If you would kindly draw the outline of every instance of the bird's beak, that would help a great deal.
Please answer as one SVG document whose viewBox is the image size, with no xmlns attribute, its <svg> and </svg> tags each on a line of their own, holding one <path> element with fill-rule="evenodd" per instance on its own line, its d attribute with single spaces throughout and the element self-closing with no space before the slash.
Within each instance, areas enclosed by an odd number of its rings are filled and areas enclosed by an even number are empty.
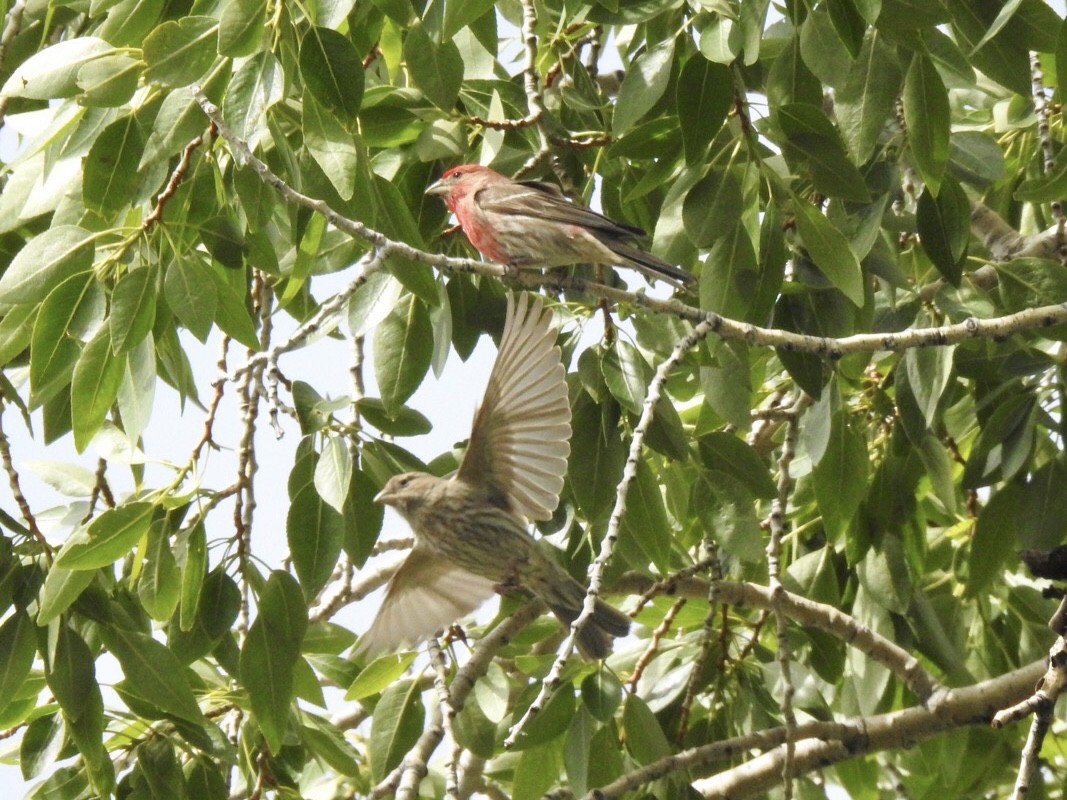
<svg viewBox="0 0 1067 800">
<path fill-rule="evenodd" d="M 443 180 L 439 180 L 432 184 L 425 190 L 425 194 L 444 197 L 450 193 L 451 189 L 450 185 Z"/>
<path fill-rule="evenodd" d="M 375 503 L 388 504 L 393 499 L 393 495 L 388 490 L 383 488 L 379 493 L 377 493 L 373 499 Z"/>
</svg>

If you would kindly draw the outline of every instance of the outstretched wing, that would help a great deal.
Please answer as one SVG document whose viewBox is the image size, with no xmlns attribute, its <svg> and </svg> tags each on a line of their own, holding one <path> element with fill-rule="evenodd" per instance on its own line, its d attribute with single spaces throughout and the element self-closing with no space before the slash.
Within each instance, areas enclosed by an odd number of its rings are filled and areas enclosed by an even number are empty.
<svg viewBox="0 0 1067 800">
<path fill-rule="evenodd" d="M 457 474 L 458 479 L 486 489 L 491 502 L 528 519 L 539 520 L 549 519 L 558 504 L 570 450 L 571 414 L 561 355 L 551 323 L 551 311 L 544 309 L 541 297 L 522 293 L 508 296 L 507 315 L 498 353 L 483 400 L 476 414 L 468 448 Z"/>
<path fill-rule="evenodd" d="M 355 653 L 373 656 L 419 642 L 470 613 L 495 593 L 494 583 L 490 580 L 458 568 L 416 545 L 389 582 L 384 600 L 372 625 L 361 639 Z"/>
</svg>

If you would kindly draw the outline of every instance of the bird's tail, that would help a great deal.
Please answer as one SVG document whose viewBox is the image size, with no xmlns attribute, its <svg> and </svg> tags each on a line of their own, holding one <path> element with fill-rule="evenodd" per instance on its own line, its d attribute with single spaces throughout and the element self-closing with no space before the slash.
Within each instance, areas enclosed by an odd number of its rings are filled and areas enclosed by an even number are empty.
<svg viewBox="0 0 1067 800">
<path fill-rule="evenodd" d="M 622 265 L 626 266 L 660 277 L 681 288 L 695 285 L 697 281 L 695 276 L 648 253 L 638 248 L 621 241 L 614 240 L 604 242 L 608 247 L 622 259 Z"/>
<path fill-rule="evenodd" d="M 580 631 L 576 644 L 581 654 L 587 659 L 597 660 L 605 658 L 612 652 L 612 638 L 628 635 L 631 621 L 628 616 L 598 598 L 595 605 L 593 614 Z M 578 616 L 583 606 L 586 592 L 578 582 L 566 575 L 567 581 L 565 585 L 557 578 L 550 592 L 539 593 L 550 609 L 564 625 L 569 626 Z"/>
</svg>

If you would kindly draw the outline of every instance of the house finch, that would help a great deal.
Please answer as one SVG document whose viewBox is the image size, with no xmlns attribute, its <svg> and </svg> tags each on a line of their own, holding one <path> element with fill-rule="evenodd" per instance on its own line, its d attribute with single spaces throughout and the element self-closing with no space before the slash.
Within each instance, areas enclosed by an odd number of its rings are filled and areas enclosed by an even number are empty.
<svg viewBox="0 0 1067 800">
<path fill-rule="evenodd" d="M 468 447 L 456 474 L 449 480 L 418 472 L 395 475 L 374 500 L 392 506 L 407 520 L 416 536 L 415 546 L 389 582 L 381 609 L 356 652 L 377 653 L 420 640 L 475 609 L 496 590 L 522 588 L 542 599 L 561 621 L 569 625 L 581 612 L 586 590 L 545 553 L 526 531 L 526 519 L 548 520 L 557 505 L 569 454 L 570 409 L 561 358 L 550 323 L 552 313 L 543 309 L 541 298 L 530 302 L 526 293 L 509 297 L 504 331 L 482 404 L 476 413 Z M 578 637 L 578 648 L 588 658 L 603 658 L 611 651 L 611 637 L 627 634 L 629 618 L 598 599 L 595 612 Z"/>
<path fill-rule="evenodd" d="M 583 263 L 626 266 L 677 285 L 695 284 L 694 276 L 626 242 L 646 234 L 643 230 L 611 219 L 570 202 L 555 186 L 537 181 L 514 181 L 486 167 L 475 165 L 461 165 L 450 169 L 426 190 L 428 194 L 441 196 L 474 247 L 487 258 L 514 268 L 545 268 Z"/>
</svg>

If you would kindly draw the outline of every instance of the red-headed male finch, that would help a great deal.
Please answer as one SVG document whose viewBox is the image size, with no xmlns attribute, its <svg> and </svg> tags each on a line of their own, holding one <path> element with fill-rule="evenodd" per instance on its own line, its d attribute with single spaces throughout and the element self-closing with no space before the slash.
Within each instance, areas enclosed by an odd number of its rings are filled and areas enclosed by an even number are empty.
<svg viewBox="0 0 1067 800">
<path fill-rule="evenodd" d="M 543 309 L 542 298 L 523 293 L 509 296 L 504 330 L 482 403 L 476 413 L 467 450 L 455 475 L 447 479 L 416 471 L 392 476 L 375 500 L 394 507 L 407 521 L 415 534 L 415 545 L 388 584 L 381 610 L 357 649 L 357 653 L 376 654 L 420 641 L 475 609 L 497 590 L 521 588 L 539 597 L 568 626 L 582 611 L 586 590 L 546 554 L 526 530 L 527 520 L 548 520 L 558 504 L 570 449 L 571 417 L 565 374 L 549 310 Z M 598 599 L 594 613 L 582 630 L 577 643 L 585 658 L 600 659 L 611 653 L 612 637 L 628 633 L 629 618 Z"/>
<path fill-rule="evenodd" d="M 489 168 L 477 165 L 460 165 L 452 168 L 426 190 L 428 194 L 441 196 L 474 247 L 486 258 L 516 269 L 547 268 L 585 263 L 630 267 L 654 278 L 661 278 L 676 286 L 692 285 L 697 281 L 694 276 L 628 243 L 645 234 L 643 230 L 614 220 L 572 203 L 553 185 L 535 181 L 515 181 Z"/>
</svg>

